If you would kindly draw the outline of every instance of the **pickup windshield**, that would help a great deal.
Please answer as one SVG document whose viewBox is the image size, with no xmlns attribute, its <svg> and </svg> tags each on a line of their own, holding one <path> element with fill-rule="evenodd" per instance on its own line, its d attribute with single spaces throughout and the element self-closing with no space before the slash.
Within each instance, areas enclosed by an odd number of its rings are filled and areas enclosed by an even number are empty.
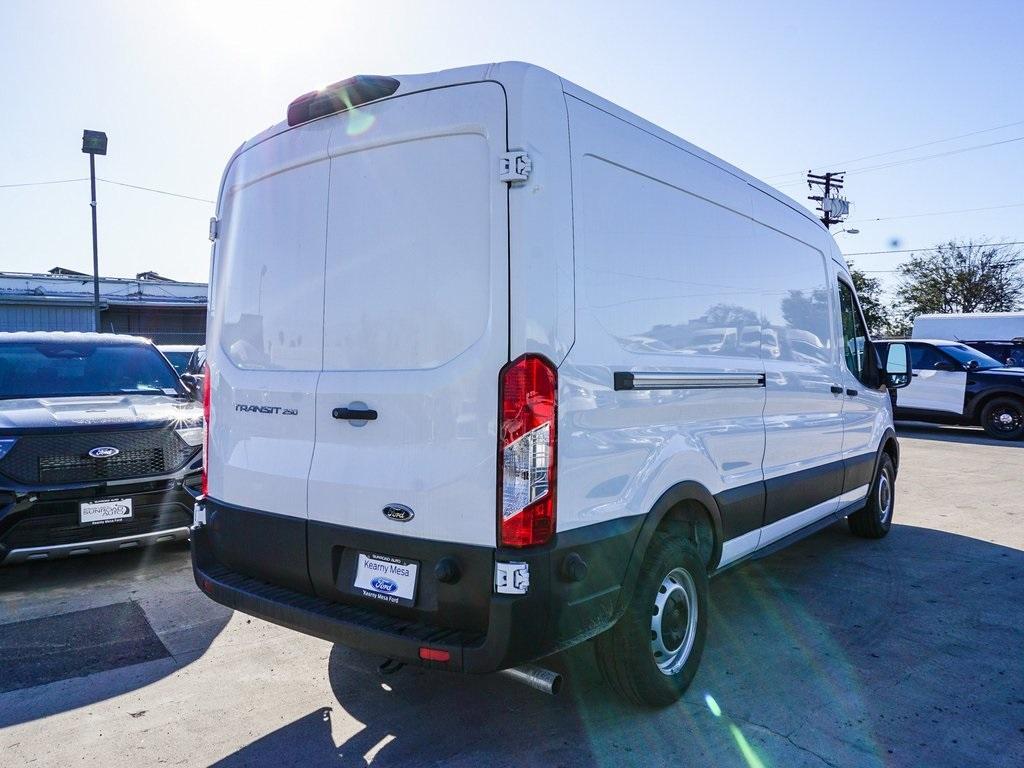
<svg viewBox="0 0 1024 768">
<path fill-rule="evenodd" d="M 135 394 L 184 395 L 184 391 L 173 369 L 154 347 L 136 343 L 111 343 L 46 341 L 20 342 L 0 343 L 0 399 L 94 395 Z"/>
<path fill-rule="evenodd" d="M 990 369 L 1003 367 L 1002 363 L 995 359 L 968 346 L 961 344 L 950 344 L 948 345 L 940 345 L 939 348 L 951 356 L 964 366 L 969 366 L 972 362 L 976 363 L 976 369 Z"/>
</svg>

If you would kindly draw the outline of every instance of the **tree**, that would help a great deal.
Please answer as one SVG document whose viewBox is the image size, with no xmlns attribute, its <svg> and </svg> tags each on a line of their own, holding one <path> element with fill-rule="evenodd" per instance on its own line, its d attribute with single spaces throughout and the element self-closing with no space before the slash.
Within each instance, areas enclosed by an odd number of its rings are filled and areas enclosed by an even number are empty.
<svg viewBox="0 0 1024 768">
<path fill-rule="evenodd" d="M 1009 246 L 969 241 L 951 241 L 937 247 L 928 255 L 915 255 L 897 269 L 901 279 L 896 293 L 905 314 L 910 317 L 926 313 L 957 313 L 1011 311 L 1021 308 L 1024 295 L 1024 259 L 1020 250 Z"/>
<path fill-rule="evenodd" d="M 876 278 L 868 277 L 864 271 L 855 268 L 852 261 L 847 261 L 855 289 L 870 333 L 874 336 L 890 334 L 894 324 L 882 302 L 882 292 L 881 281 Z"/>
<path fill-rule="evenodd" d="M 822 288 L 811 291 L 809 295 L 805 295 L 803 291 L 791 289 L 781 303 L 781 310 L 787 325 L 791 328 L 807 331 L 812 333 L 820 339 L 829 339 L 829 325 L 828 292 Z"/>
</svg>

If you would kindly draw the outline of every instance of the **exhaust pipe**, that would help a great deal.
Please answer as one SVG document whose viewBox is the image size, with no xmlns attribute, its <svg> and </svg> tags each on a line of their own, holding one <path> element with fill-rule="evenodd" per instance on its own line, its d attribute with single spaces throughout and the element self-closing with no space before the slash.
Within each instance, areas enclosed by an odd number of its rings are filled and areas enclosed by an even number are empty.
<svg viewBox="0 0 1024 768">
<path fill-rule="evenodd" d="M 534 689 L 550 695 L 555 695 L 559 692 L 562 682 L 562 674 L 533 665 L 523 665 L 518 667 L 501 670 L 499 674 L 528 686 Z"/>
</svg>

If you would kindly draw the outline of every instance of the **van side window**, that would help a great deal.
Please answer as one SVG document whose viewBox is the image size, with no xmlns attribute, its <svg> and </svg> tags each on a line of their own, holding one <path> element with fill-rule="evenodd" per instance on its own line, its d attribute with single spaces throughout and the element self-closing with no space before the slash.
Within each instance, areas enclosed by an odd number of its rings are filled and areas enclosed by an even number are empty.
<svg viewBox="0 0 1024 768">
<path fill-rule="evenodd" d="M 847 367 L 859 380 L 864 381 L 864 358 L 867 334 L 863 321 L 857 306 L 853 289 L 843 281 L 839 279 L 840 312 L 843 337 L 843 343 L 844 355 Z"/>
</svg>

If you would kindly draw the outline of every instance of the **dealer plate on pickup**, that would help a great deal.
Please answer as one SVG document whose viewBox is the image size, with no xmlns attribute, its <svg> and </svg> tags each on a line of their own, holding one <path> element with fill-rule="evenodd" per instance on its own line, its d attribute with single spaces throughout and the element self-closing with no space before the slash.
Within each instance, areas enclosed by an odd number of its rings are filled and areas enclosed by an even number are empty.
<svg viewBox="0 0 1024 768">
<path fill-rule="evenodd" d="M 354 584 L 357 591 L 364 596 L 396 604 L 410 606 L 414 605 L 416 592 L 418 563 L 385 555 L 359 553 Z"/>
<path fill-rule="evenodd" d="M 80 504 L 80 524 L 93 524 L 112 523 L 131 519 L 133 515 L 133 506 L 131 498 L 120 498 L 118 499 L 108 499 L 91 502 L 84 502 Z"/>
</svg>

